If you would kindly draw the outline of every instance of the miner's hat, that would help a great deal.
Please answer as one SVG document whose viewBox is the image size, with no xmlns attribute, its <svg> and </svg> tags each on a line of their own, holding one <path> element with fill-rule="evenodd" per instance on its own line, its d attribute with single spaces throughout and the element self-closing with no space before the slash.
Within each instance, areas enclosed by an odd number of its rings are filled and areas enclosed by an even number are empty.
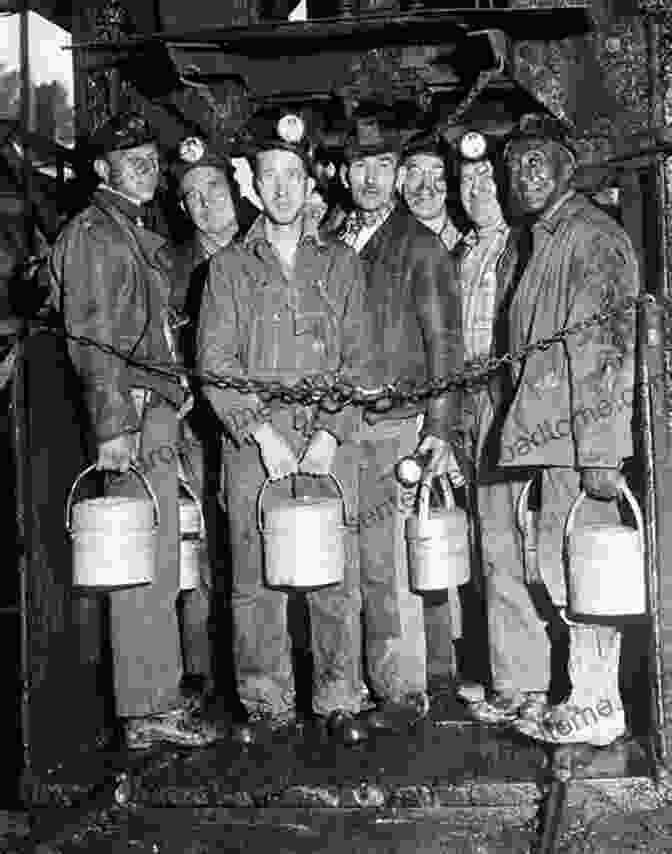
<svg viewBox="0 0 672 854">
<path fill-rule="evenodd" d="M 414 134 L 407 139 L 403 146 L 402 153 L 403 157 L 407 158 L 417 154 L 425 154 L 437 156 L 447 163 L 452 162 L 454 156 L 454 152 L 448 141 L 438 129 L 432 129 L 430 130 L 423 130 Z"/>
<path fill-rule="evenodd" d="M 394 111 L 382 106 L 368 104 L 354 112 L 344 143 L 344 157 L 347 163 L 358 158 L 391 152 L 400 154 L 402 150 L 402 140 Z"/>
<path fill-rule="evenodd" d="M 253 115 L 239 134 L 238 141 L 244 154 L 249 158 L 267 150 L 286 150 L 297 154 L 310 170 L 312 166 L 312 146 L 308 131 L 308 121 L 300 112 L 279 108 L 273 108 Z"/>
<path fill-rule="evenodd" d="M 99 157 L 111 152 L 129 149 L 156 142 L 156 135 L 145 118 L 137 113 L 120 113 L 109 119 L 94 132 L 89 141 L 89 147 L 94 157 Z"/>
<path fill-rule="evenodd" d="M 221 169 L 228 173 L 230 169 L 230 163 L 227 157 L 204 139 L 198 136 L 189 136 L 182 140 L 177 149 L 177 156 L 175 161 L 172 165 L 171 170 L 177 182 L 180 183 L 189 172 L 195 168 L 209 166 Z"/>
<path fill-rule="evenodd" d="M 572 131 L 568 124 L 560 119 L 549 114 L 539 113 L 529 113 L 523 115 L 508 137 L 506 147 L 504 151 L 504 158 L 508 157 L 512 145 L 522 140 L 551 140 L 563 146 L 572 156 L 576 158 L 576 151 L 572 137 Z"/>
</svg>

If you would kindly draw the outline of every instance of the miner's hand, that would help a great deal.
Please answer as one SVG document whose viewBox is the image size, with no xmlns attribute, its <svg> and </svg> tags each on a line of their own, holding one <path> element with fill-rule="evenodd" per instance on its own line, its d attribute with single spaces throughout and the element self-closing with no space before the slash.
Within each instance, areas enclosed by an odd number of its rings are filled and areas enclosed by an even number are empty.
<svg viewBox="0 0 672 854">
<path fill-rule="evenodd" d="M 338 446 L 338 441 L 331 433 L 325 430 L 318 430 L 312 437 L 299 463 L 299 471 L 304 474 L 317 475 L 326 475 L 330 473 Z"/>
<path fill-rule="evenodd" d="M 268 423 L 264 423 L 251 434 L 259 447 L 263 463 L 269 478 L 273 481 L 298 472 L 298 464 L 295 454 L 285 439 Z"/>
<path fill-rule="evenodd" d="M 415 457 L 424 458 L 422 480 L 429 480 L 442 475 L 448 475 L 453 485 L 458 486 L 464 483 L 464 479 L 453 450 L 451 443 L 434 435 L 428 435 L 421 442 L 415 452 Z"/>
<path fill-rule="evenodd" d="M 124 473 L 128 471 L 131 465 L 135 461 L 137 450 L 137 434 L 125 433 L 112 439 L 103 441 L 98 444 L 98 455 L 96 465 L 97 470 L 115 471 Z"/>
<path fill-rule="evenodd" d="M 590 498 L 607 501 L 615 499 L 620 494 L 624 481 L 623 477 L 619 469 L 615 468 L 586 468 L 581 471 L 581 487 Z"/>
</svg>

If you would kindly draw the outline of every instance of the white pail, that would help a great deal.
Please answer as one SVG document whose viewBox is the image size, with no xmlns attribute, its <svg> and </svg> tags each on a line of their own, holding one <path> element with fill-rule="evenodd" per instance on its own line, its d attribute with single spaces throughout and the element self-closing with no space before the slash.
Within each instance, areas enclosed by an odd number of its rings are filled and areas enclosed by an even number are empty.
<svg viewBox="0 0 672 854">
<path fill-rule="evenodd" d="M 637 528 L 613 524 L 593 524 L 575 528 L 575 515 L 586 495 L 584 491 L 580 492 L 569 511 L 564 527 L 564 547 L 568 585 L 568 614 L 571 619 L 582 619 L 643 615 L 647 610 L 642 514 L 633 494 L 624 482 L 622 492 L 632 509 L 636 520 Z"/>
<path fill-rule="evenodd" d="M 336 477 L 330 474 L 340 493 L 340 497 L 302 498 L 285 498 L 267 510 L 263 510 L 263 498 L 269 479 L 262 484 L 257 503 L 258 527 L 263 536 L 266 582 L 269 587 L 315 588 L 343 582 L 345 564 L 344 525 L 344 495 L 342 486 Z"/>
<path fill-rule="evenodd" d="M 408 548 L 409 582 L 411 589 L 419 592 L 443 590 L 454 588 L 466 583 L 470 577 L 470 558 L 468 520 L 465 511 L 456 507 L 447 478 L 440 477 L 439 482 L 444 500 L 444 507 L 430 510 L 429 503 L 431 484 L 424 480 L 419 487 L 417 512 L 405 520 L 405 532 Z"/>
<path fill-rule="evenodd" d="M 106 497 L 85 500 L 72 505 L 73 497 L 83 477 L 96 469 L 94 464 L 81 471 L 73 484 L 66 502 L 66 527 L 72 540 L 73 558 L 73 585 L 104 589 L 122 588 L 152 583 L 155 575 L 159 518 L 158 501 L 147 478 L 134 465 L 129 469 L 140 478 L 150 498 Z"/>
</svg>

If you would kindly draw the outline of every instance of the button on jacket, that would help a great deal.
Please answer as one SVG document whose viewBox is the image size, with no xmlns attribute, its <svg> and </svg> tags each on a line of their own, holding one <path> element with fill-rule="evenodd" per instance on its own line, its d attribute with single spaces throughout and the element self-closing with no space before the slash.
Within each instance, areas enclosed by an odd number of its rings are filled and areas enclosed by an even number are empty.
<svg viewBox="0 0 672 854">
<path fill-rule="evenodd" d="M 163 325 L 170 295 L 169 260 L 162 237 L 137 225 L 129 209 L 142 210 L 111 191 L 99 189 L 86 209 L 67 224 L 55 244 L 51 258 L 51 273 L 55 290 L 54 297 L 70 334 L 88 338 L 138 359 L 156 360 L 170 366 L 172 359 L 165 337 Z M 83 390 L 97 440 L 102 441 L 139 429 L 138 417 L 130 395 L 131 386 L 151 389 L 179 406 L 185 396 L 178 380 L 133 367 L 121 357 L 97 348 L 69 341 L 70 354 L 83 385 Z"/>
<path fill-rule="evenodd" d="M 240 243 L 226 247 L 212 258 L 200 316 L 198 354 L 200 371 L 292 383 L 308 375 L 323 372 L 340 372 L 356 381 L 366 380 L 365 367 L 369 350 L 369 333 L 364 307 L 364 277 L 362 267 L 355 253 L 337 241 L 321 238 L 315 233 L 305 233 L 299 241 L 291 280 L 286 277 L 279 257 L 265 236 L 264 221 L 261 216 Z M 243 431 L 237 412 L 258 412 L 260 401 L 254 396 L 206 385 L 206 393 L 233 440 L 244 441 L 254 422 L 247 418 Z M 352 429 L 352 406 L 334 414 L 315 405 L 304 408 L 311 430 L 325 428 L 341 438 Z"/>
</svg>

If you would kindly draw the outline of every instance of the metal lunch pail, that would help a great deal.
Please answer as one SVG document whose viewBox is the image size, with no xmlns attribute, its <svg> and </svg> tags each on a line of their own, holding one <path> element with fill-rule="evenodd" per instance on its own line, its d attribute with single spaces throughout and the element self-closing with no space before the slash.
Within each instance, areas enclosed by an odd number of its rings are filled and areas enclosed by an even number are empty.
<svg viewBox="0 0 672 854">
<path fill-rule="evenodd" d="M 453 495 L 447 478 L 442 476 L 438 480 L 444 503 L 443 507 L 430 509 L 429 502 L 432 484 L 424 480 L 419 487 L 416 512 L 405 520 L 405 532 L 408 548 L 409 582 L 411 589 L 418 592 L 442 590 L 459 587 L 470 579 L 470 557 L 468 519 L 465 511 L 455 506 Z"/>
<path fill-rule="evenodd" d="M 343 486 L 333 474 L 328 474 L 339 491 L 339 497 L 321 497 L 283 498 L 264 511 L 263 504 L 264 494 L 271 479 L 266 479 L 260 490 L 257 502 L 257 518 L 258 528 L 263 538 L 266 584 L 271 587 L 314 588 L 340 583 L 344 580 L 345 557 L 345 514 Z"/>
<path fill-rule="evenodd" d="M 159 504 L 147 477 L 133 465 L 128 469 L 140 478 L 150 498 L 106 497 L 84 500 L 73 505 L 73 497 L 83 478 L 97 468 L 91 464 L 78 475 L 69 492 L 66 504 L 66 528 L 72 540 L 73 585 L 104 590 L 148 584 L 155 578 L 159 516 Z"/>
</svg>

